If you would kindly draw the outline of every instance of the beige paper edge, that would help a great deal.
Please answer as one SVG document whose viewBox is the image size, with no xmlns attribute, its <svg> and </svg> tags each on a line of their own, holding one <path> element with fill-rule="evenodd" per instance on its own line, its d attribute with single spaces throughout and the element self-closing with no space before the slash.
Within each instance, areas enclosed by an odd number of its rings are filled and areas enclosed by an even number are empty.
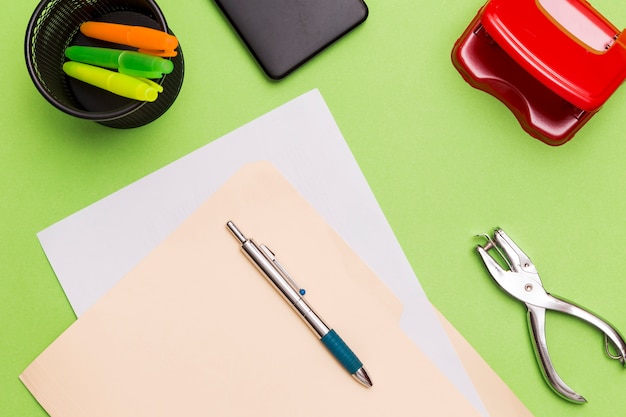
<svg viewBox="0 0 626 417">
<path fill-rule="evenodd" d="M 447 334 L 463 364 L 491 417 L 532 417 L 533 415 L 510 389 L 458 331 L 443 315 L 439 310 L 435 310 Z"/>
</svg>

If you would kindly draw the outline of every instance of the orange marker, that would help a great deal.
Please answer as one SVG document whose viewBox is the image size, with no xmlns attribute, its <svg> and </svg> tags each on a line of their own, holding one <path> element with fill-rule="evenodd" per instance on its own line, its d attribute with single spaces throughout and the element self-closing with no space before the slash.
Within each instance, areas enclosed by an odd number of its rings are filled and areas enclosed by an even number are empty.
<svg viewBox="0 0 626 417">
<path fill-rule="evenodd" d="M 97 39 L 138 48 L 140 52 L 165 57 L 172 57 L 178 55 L 175 50 L 178 45 L 178 41 L 176 37 L 165 32 L 159 30 L 143 27 L 101 22 L 86 22 L 81 25 L 80 30 L 86 36 Z"/>
</svg>

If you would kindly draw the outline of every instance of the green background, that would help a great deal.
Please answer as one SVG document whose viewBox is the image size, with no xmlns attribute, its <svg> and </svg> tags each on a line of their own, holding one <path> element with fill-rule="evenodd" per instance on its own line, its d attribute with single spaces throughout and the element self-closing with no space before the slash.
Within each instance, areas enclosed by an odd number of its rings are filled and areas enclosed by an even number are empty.
<svg viewBox="0 0 626 417">
<path fill-rule="evenodd" d="M 4 2 L 0 20 L 3 27 L 0 136 L 0 416 L 46 416 L 17 378 L 24 368 L 76 319 L 35 236 L 40 230 L 307 91 L 319 88 L 431 301 L 444 313 L 536 416 L 546 417 L 620 415 L 625 408 L 626 370 L 604 356 L 602 334 L 579 321 L 556 313 L 548 314 L 548 342 L 556 368 L 566 382 L 590 401 L 581 407 L 561 400 L 546 386 L 538 370 L 528 336 L 525 307 L 502 293 L 487 275 L 472 247 L 481 242 L 473 237 L 501 225 L 535 262 L 548 290 L 596 311 L 625 333 L 626 205 L 623 174 L 626 91 L 620 89 L 572 141 L 561 147 L 549 147 L 524 133 L 510 112 L 496 99 L 467 85 L 453 67 L 449 57 L 453 44 L 483 4 L 479 1 L 418 2 L 411 0 L 369 0 L 370 16 L 363 25 L 279 83 L 266 78 L 211 0 L 158 0 L 169 24 L 180 40 L 185 56 L 186 74 L 182 92 L 172 108 L 162 118 L 140 129 L 116 130 L 65 115 L 46 102 L 35 89 L 27 73 L 23 55 L 23 38 L 36 1 Z M 626 11 L 621 0 L 594 0 L 593 4 L 619 28 L 626 26 Z"/>
</svg>

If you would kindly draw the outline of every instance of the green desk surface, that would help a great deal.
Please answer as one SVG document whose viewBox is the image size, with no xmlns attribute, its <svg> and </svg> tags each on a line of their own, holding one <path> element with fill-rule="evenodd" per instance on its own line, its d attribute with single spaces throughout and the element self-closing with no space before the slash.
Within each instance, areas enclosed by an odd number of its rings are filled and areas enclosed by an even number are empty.
<svg viewBox="0 0 626 417">
<path fill-rule="evenodd" d="M 447 316 L 536 416 L 616 416 L 625 410 L 626 369 L 605 357 L 601 333 L 574 319 L 554 313 L 548 315 L 548 339 L 555 366 L 566 382 L 590 401 L 582 407 L 563 401 L 547 388 L 538 370 L 528 336 L 525 307 L 502 293 L 489 278 L 472 248 L 479 242 L 473 236 L 501 225 L 534 260 L 548 290 L 596 311 L 626 333 L 626 199 L 623 163 L 626 157 L 626 90 L 622 88 L 570 143 L 554 149 L 526 135 L 506 107 L 490 96 L 468 86 L 454 69 L 449 58 L 452 46 L 483 3 L 477 1 L 430 2 L 369 0 L 370 16 L 364 24 L 281 82 L 274 82 L 265 77 L 211 0 L 158 0 L 171 28 L 178 36 L 185 53 L 186 75 L 182 92 L 172 108 L 154 123 L 134 130 L 116 130 L 65 115 L 46 102 L 35 89 L 27 73 L 23 56 L 23 39 L 28 20 L 37 3 L 33 0 L 5 2 L 0 19 L 3 30 L 0 129 L 0 417 L 46 415 L 17 378 L 23 369 L 76 319 L 35 236 L 38 231 L 316 86 L 323 95 L 431 301 Z M 621 0 L 594 0 L 593 4 L 619 28 L 626 27 L 626 14 Z"/>
</svg>

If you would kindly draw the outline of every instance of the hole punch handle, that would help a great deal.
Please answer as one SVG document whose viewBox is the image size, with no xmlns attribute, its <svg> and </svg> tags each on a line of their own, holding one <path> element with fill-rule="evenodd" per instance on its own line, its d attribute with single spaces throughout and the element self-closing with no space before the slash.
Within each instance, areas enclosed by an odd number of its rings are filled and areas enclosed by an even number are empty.
<svg viewBox="0 0 626 417">
<path fill-rule="evenodd" d="M 605 337 L 610 341 L 617 351 L 617 355 L 610 355 L 614 359 L 618 359 L 624 365 L 626 354 L 626 342 L 613 326 L 594 314 L 572 303 L 560 299 L 547 293 L 547 304 L 539 307 L 528 304 L 528 322 L 533 341 L 534 349 L 543 375 L 546 381 L 556 393 L 565 399 L 577 403 L 582 403 L 586 402 L 585 398 L 575 392 L 560 378 L 553 365 L 548 352 L 545 328 L 545 320 L 546 309 L 549 309 L 574 316 L 594 326 L 604 333 Z"/>
<path fill-rule="evenodd" d="M 607 322 L 595 314 L 585 309 L 570 302 L 563 300 L 549 294 L 550 304 L 551 302 L 550 309 L 574 316 L 592 325 L 601 331 L 617 351 L 617 355 L 611 355 L 614 359 L 618 359 L 625 366 L 626 352 L 626 342 L 617 330 Z"/>
<path fill-rule="evenodd" d="M 572 402 L 581 404 L 586 402 L 585 398 L 574 391 L 560 378 L 553 365 L 548 351 L 545 328 L 545 316 L 546 310 L 540 307 L 528 306 L 528 323 L 532 338 L 535 354 L 543 376 L 548 384 L 558 395 L 567 400 Z"/>
</svg>

